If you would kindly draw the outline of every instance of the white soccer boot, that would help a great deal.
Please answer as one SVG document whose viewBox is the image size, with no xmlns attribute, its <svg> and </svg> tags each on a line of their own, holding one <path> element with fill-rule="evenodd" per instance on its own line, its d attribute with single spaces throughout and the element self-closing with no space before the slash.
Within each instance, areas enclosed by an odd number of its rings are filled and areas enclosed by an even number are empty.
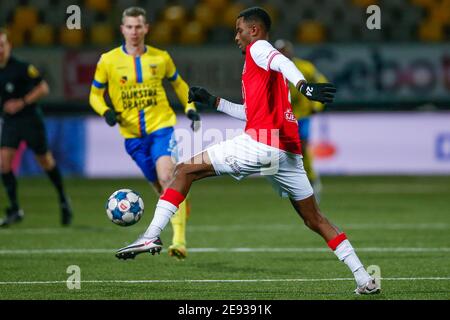
<svg viewBox="0 0 450 320">
<path fill-rule="evenodd" d="M 153 256 L 156 252 L 159 254 L 162 248 L 162 242 L 159 237 L 149 238 L 144 236 L 140 236 L 136 241 L 129 245 L 120 249 L 116 253 L 116 257 L 123 260 L 130 259 L 134 259 L 136 255 L 147 252 L 151 253 Z"/>
<path fill-rule="evenodd" d="M 368 294 L 376 294 L 380 293 L 381 289 L 380 288 L 377 284 L 375 280 L 375 279 L 372 278 L 372 279 L 362 286 L 358 286 L 355 290 L 354 292 L 359 295 Z"/>
</svg>

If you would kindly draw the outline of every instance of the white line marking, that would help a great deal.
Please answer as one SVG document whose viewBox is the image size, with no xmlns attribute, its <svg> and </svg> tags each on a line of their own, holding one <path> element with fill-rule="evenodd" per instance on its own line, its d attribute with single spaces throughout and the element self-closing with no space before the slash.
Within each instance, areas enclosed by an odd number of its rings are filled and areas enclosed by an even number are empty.
<svg viewBox="0 0 450 320">
<path fill-rule="evenodd" d="M 80 281 L 80 283 L 127 283 L 132 284 L 155 283 L 237 283 L 276 282 L 321 282 L 344 281 L 354 281 L 354 278 L 339 278 L 317 279 L 309 279 L 305 278 L 303 279 L 195 279 L 173 280 L 121 280 L 88 280 Z M 450 277 L 413 277 L 409 278 L 380 278 L 380 280 L 387 281 L 450 281 Z M 52 284 L 64 284 L 68 281 L 64 280 L 65 281 L 6 281 L 0 282 L 0 285 L 15 285 Z"/>
<path fill-rule="evenodd" d="M 430 185 L 428 186 L 423 183 L 406 183 L 381 184 L 377 183 L 363 184 L 357 183 L 350 185 L 327 185 L 325 189 L 325 193 L 334 194 L 344 194 L 348 193 L 359 194 L 390 194 L 395 193 L 400 195 L 409 194 L 420 194 L 418 195 L 429 194 L 444 193 L 448 194 L 450 190 L 448 184 Z"/>
<path fill-rule="evenodd" d="M 242 231 L 249 230 L 253 231 L 260 230 L 294 230 L 311 232 L 304 225 L 299 222 L 296 224 L 287 224 L 253 225 L 226 225 L 222 226 L 218 225 L 192 225 L 187 230 L 195 232 L 219 232 Z M 416 224 L 412 223 L 391 223 L 387 224 L 381 223 L 369 223 L 363 224 L 359 223 L 349 224 L 340 225 L 341 229 L 346 230 L 443 230 L 450 229 L 450 224 L 444 223 L 421 223 Z"/>
<path fill-rule="evenodd" d="M 224 232 L 243 231 L 288 230 L 304 231 L 311 232 L 299 221 L 295 224 L 285 224 L 239 225 L 235 224 L 227 225 L 191 225 L 188 229 L 189 232 Z M 450 224 L 437 222 L 438 223 L 350 223 L 339 225 L 344 230 L 445 230 L 450 229 Z M 111 227 L 103 227 L 99 228 L 74 228 L 70 229 L 56 228 L 23 228 L 0 230 L 0 236 L 13 234 L 17 235 L 26 234 L 51 234 L 84 233 L 111 232 L 115 232 L 117 228 Z M 136 230 L 132 229 L 128 229 L 124 231 L 132 233 L 136 233 Z"/>
<path fill-rule="evenodd" d="M 324 247 L 322 248 L 189 248 L 189 252 L 194 253 L 264 253 L 269 252 L 282 253 L 292 252 L 301 253 L 311 253 L 332 252 L 329 248 Z M 4 249 L 0 250 L 0 255 L 13 254 L 84 254 L 88 253 L 97 254 L 101 254 L 105 253 L 112 254 L 118 249 L 116 248 L 109 249 L 105 248 L 90 249 L 76 248 L 56 248 L 54 249 Z M 418 252 L 425 253 L 439 252 L 441 253 L 450 252 L 450 248 L 446 247 L 429 248 L 415 247 L 392 247 L 390 248 L 370 247 L 364 248 L 356 248 L 356 252 L 373 252 L 396 253 Z"/>
</svg>

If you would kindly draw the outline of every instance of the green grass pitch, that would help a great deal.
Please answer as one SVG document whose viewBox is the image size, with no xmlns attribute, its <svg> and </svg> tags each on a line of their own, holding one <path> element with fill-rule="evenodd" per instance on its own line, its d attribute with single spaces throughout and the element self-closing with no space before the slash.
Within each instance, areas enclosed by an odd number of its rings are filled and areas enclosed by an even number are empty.
<svg viewBox="0 0 450 320">
<path fill-rule="evenodd" d="M 159 255 L 143 254 L 130 261 L 118 261 L 114 255 L 115 250 L 132 241 L 145 230 L 152 217 L 156 197 L 143 179 L 103 180 L 67 179 L 66 184 L 71 197 L 75 213 L 74 225 L 66 229 L 59 225 L 59 210 L 56 200 L 56 195 L 49 182 L 43 178 L 19 178 L 19 195 L 26 217 L 20 224 L 0 230 L 0 299 L 285 299 L 290 300 L 313 299 L 450 299 L 450 177 L 324 177 L 321 209 L 326 216 L 345 231 L 365 266 L 376 265 L 381 269 L 382 293 L 376 296 L 360 297 L 353 294 L 355 286 L 352 276 L 344 264 L 339 262 L 320 237 L 307 229 L 286 200 L 279 198 L 263 178 L 248 179 L 238 183 L 227 177 L 196 181 L 191 192 L 192 212 L 188 225 L 189 257 L 184 261 L 176 261 L 164 251 Z M 121 188 L 131 188 L 143 194 L 146 209 L 142 220 L 134 226 L 125 228 L 114 225 L 107 218 L 104 208 L 107 197 L 114 191 Z M 81 288 L 70 290 L 65 283 L 69 276 L 66 269 L 72 265 L 80 266 L 81 274 Z M 166 249 L 171 242 L 171 226 L 161 234 Z M 7 206 L 4 190 L 0 194 L 0 205 Z"/>
</svg>

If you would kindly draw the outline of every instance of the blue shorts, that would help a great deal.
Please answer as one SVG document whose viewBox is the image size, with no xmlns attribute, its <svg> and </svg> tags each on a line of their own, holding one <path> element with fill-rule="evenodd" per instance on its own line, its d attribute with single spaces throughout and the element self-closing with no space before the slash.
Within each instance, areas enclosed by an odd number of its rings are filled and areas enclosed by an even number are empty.
<svg viewBox="0 0 450 320">
<path fill-rule="evenodd" d="M 310 124 L 310 119 L 308 116 L 307 118 L 303 118 L 299 120 L 298 119 L 299 131 L 299 135 L 301 140 L 309 140 Z"/>
<path fill-rule="evenodd" d="M 176 159 L 176 141 L 174 137 L 174 127 L 166 127 L 158 130 L 140 138 L 133 138 L 125 139 L 125 147 L 128 154 L 130 155 L 140 168 L 147 180 L 151 182 L 157 182 L 156 163 L 161 156 L 175 156 L 174 162 Z"/>
</svg>

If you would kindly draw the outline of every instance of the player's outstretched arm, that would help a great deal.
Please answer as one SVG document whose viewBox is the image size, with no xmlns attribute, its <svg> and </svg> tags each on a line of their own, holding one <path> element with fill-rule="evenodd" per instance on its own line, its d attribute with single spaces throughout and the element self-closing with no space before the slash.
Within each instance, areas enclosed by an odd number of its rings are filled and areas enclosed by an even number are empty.
<svg viewBox="0 0 450 320">
<path fill-rule="evenodd" d="M 227 114 L 237 119 L 244 121 L 248 120 L 247 119 L 244 105 L 240 104 L 236 104 L 222 98 L 221 99 L 220 97 L 219 102 L 217 109 L 219 111 Z"/>
<path fill-rule="evenodd" d="M 301 92 L 304 96 L 310 100 L 319 102 L 324 103 L 329 103 L 333 102 L 336 90 L 336 88 L 330 83 L 319 83 L 309 82 L 307 83 L 302 73 L 293 62 L 281 54 L 275 53 L 272 62 L 270 66 L 271 69 L 282 73 L 288 80 L 296 86 L 297 90 Z"/>
<path fill-rule="evenodd" d="M 266 70 L 270 69 L 281 73 L 290 82 L 295 85 L 298 90 L 310 100 L 317 101 L 324 103 L 330 103 L 333 101 L 336 90 L 332 84 L 326 83 L 306 83 L 305 77 L 292 61 L 278 51 L 266 40 L 259 40 L 254 43 L 250 49 L 250 54 L 257 65 Z"/>
<path fill-rule="evenodd" d="M 215 96 L 210 94 L 206 89 L 202 87 L 195 86 L 190 88 L 189 93 L 189 101 L 192 101 L 204 104 L 212 108 L 217 108 L 218 111 L 225 113 L 237 119 L 246 121 L 246 116 L 245 109 L 243 105 L 235 104 L 224 99 Z"/>
<path fill-rule="evenodd" d="M 194 86 L 189 89 L 188 96 L 188 102 L 192 102 L 199 103 L 206 105 L 211 108 L 217 108 L 219 102 L 219 98 L 209 93 L 205 88 L 198 86 Z"/>
</svg>

